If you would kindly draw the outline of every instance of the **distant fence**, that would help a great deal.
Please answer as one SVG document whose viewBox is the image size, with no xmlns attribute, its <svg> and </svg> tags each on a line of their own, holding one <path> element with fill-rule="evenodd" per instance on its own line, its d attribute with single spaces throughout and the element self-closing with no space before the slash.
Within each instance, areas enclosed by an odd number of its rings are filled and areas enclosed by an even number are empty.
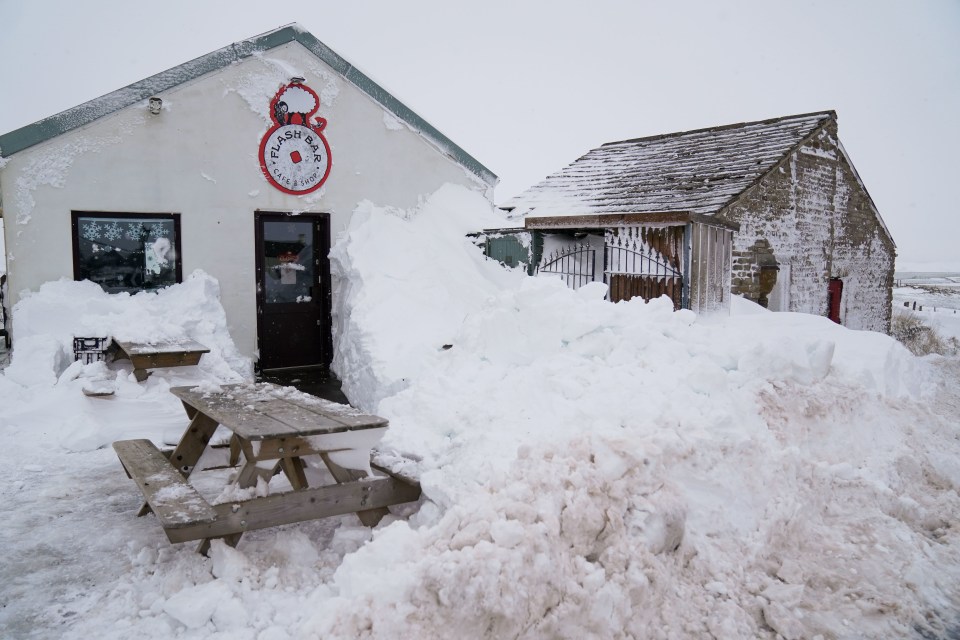
<svg viewBox="0 0 960 640">
<path fill-rule="evenodd" d="M 957 313 L 958 309 L 951 307 L 932 305 L 926 305 L 919 303 L 916 301 L 904 301 L 902 306 L 914 311 L 923 311 L 925 306 L 927 311 L 938 312 L 943 312 L 955 314 Z"/>
<path fill-rule="evenodd" d="M 960 274 L 952 273 L 926 273 L 922 274 L 915 274 L 908 277 L 900 276 L 901 277 L 894 276 L 894 287 L 920 286 L 927 286 L 936 287 L 940 286 L 949 287 L 960 285 Z"/>
<path fill-rule="evenodd" d="M 894 299 L 898 308 L 901 301 L 904 308 L 916 311 L 921 311 L 956 314 L 960 309 L 950 304 L 960 305 L 960 272 L 909 272 L 905 271 L 894 274 L 894 287 L 911 289 L 900 293 L 894 292 Z M 914 299 L 914 295 L 924 301 Z"/>
</svg>

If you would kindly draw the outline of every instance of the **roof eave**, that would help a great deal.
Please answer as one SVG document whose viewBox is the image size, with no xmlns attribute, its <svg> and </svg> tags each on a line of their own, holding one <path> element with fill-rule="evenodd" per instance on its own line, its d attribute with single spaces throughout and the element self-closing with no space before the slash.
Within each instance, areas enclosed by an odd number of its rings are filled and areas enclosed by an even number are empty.
<svg viewBox="0 0 960 640">
<path fill-rule="evenodd" d="M 495 174 L 384 89 L 308 32 L 296 25 L 289 25 L 255 37 L 232 44 L 77 106 L 0 136 L 0 155 L 7 157 L 139 102 L 208 73 L 219 70 L 253 55 L 295 41 L 299 43 L 391 113 L 434 144 L 449 157 L 491 186 L 499 181 Z"/>
<path fill-rule="evenodd" d="M 567 229 L 599 229 L 635 225 L 660 225 L 669 226 L 685 224 L 692 222 L 739 231 L 739 224 L 688 211 L 671 211 L 669 212 L 619 213 L 560 216 L 527 216 L 524 221 L 524 228 L 530 230 Z"/>
<path fill-rule="evenodd" d="M 224 67 L 242 58 L 237 53 L 237 44 L 232 44 L 122 88 L 0 136 L 0 154 L 7 157 L 101 118 L 200 76 Z"/>
<path fill-rule="evenodd" d="M 897 245 L 893 237 L 874 202 L 856 168 L 838 137 L 837 144 L 839 150 L 862 191 L 866 196 L 868 202 L 879 224 L 895 249 Z"/>
</svg>

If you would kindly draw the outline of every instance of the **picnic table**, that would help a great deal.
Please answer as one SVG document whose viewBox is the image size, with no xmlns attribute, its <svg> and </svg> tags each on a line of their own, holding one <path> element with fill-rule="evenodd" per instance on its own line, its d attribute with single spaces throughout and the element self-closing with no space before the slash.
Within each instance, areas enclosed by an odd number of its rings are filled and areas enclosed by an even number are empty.
<svg viewBox="0 0 960 640">
<path fill-rule="evenodd" d="M 202 355 L 211 351 L 207 347 L 193 340 L 184 338 L 175 340 L 170 339 L 153 342 L 138 342 L 113 339 L 110 349 L 114 360 L 121 359 L 129 359 L 134 367 L 134 374 L 138 382 L 143 382 L 151 374 L 146 369 L 155 368 L 197 365 Z"/>
<path fill-rule="evenodd" d="M 200 540 L 199 552 L 207 553 L 210 539 L 219 538 L 234 547 L 245 531 L 356 512 L 362 523 L 374 527 L 387 512 L 387 506 L 419 500 L 420 488 L 417 482 L 377 467 L 384 475 L 370 474 L 370 451 L 389 427 L 386 419 L 269 383 L 215 386 L 177 387 L 169 389 L 182 402 L 190 421 L 176 448 L 167 455 L 147 440 L 123 440 L 112 444 L 127 473 L 138 484 L 146 500 L 138 515 L 154 512 L 171 543 Z M 229 465 L 238 467 L 232 486 L 241 489 L 257 486 L 258 477 L 268 481 L 282 471 L 293 490 L 212 505 L 189 481 L 204 451 L 208 449 L 218 425 L 231 431 Z M 336 484 L 308 488 L 303 459 L 315 455 L 331 473 Z"/>
</svg>

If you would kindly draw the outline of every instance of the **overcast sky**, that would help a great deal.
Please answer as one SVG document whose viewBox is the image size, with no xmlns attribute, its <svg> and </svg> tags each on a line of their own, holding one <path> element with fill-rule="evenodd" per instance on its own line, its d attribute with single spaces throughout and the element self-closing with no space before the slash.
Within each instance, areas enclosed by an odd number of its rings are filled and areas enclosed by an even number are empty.
<svg viewBox="0 0 960 640">
<path fill-rule="evenodd" d="M 495 197 L 500 203 L 603 142 L 828 109 L 838 111 L 840 137 L 897 242 L 901 261 L 960 261 L 960 207 L 954 186 L 960 177 L 960 0 L 710 1 L 616 2 L 601 0 L 488 0 L 466 3 L 453 0 L 252 2 L 70 0 L 0 0 L 0 133 L 8 132 L 239 40 L 295 21 L 379 83 L 502 178 Z"/>
</svg>

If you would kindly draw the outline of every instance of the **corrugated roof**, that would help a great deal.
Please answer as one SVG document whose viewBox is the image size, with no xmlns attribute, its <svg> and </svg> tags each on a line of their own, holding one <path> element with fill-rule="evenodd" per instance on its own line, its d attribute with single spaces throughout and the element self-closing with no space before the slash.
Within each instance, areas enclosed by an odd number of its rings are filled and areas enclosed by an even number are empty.
<svg viewBox="0 0 960 640">
<path fill-rule="evenodd" d="M 432 142 L 447 155 L 490 185 L 494 185 L 498 179 L 496 175 L 388 92 L 298 25 L 292 24 L 225 47 L 115 91 L 34 123 L 0 136 L 0 154 L 6 157 L 144 100 L 152 96 L 261 52 L 295 41 L 299 43 L 391 113 Z"/>
<path fill-rule="evenodd" d="M 513 210 L 513 215 L 544 216 L 560 216 L 683 211 L 708 215 L 714 214 L 758 180 L 803 141 L 836 115 L 832 110 L 766 120 L 608 143 L 592 151 L 501 206 Z"/>
</svg>

